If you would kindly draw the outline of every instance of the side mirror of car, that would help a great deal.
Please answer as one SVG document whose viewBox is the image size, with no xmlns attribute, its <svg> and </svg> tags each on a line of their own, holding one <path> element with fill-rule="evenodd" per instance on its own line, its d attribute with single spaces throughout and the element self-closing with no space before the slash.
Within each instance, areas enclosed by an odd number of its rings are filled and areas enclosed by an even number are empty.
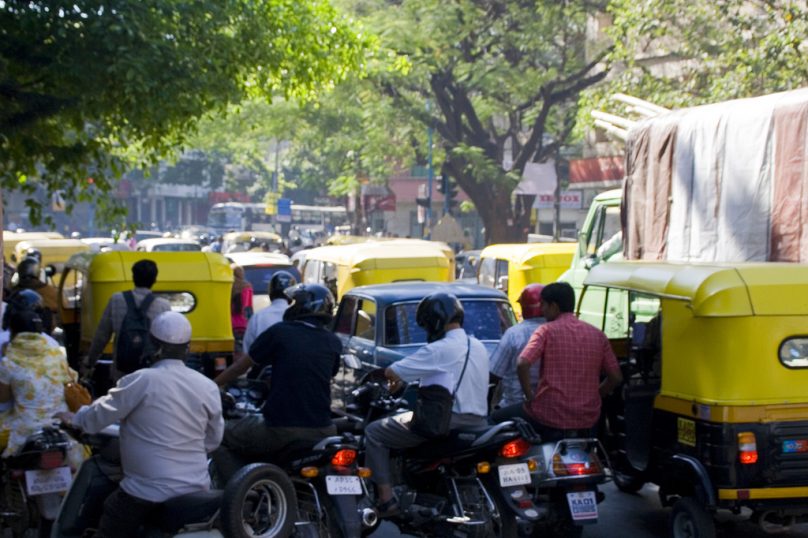
<svg viewBox="0 0 808 538">
<path fill-rule="evenodd" d="M 350 353 L 342 355 L 343 364 L 348 368 L 358 370 L 362 368 L 361 362 L 356 355 Z"/>
</svg>

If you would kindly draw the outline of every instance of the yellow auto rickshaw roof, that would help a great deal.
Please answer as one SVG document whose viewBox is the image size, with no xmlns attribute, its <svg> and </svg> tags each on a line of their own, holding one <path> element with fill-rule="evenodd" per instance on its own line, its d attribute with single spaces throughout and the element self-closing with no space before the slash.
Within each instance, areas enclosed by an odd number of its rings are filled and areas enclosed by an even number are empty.
<svg viewBox="0 0 808 538">
<path fill-rule="evenodd" d="M 90 246 L 78 239 L 66 238 L 55 238 L 51 239 L 43 238 L 38 238 L 36 239 L 25 239 L 20 242 L 14 247 L 18 249 L 35 248 L 42 250 L 47 249 L 55 249 L 70 248 L 74 247 L 81 250 L 89 250 Z"/>
<path fill-rule="evenodd" d="M 411 268 L 416 267 L 448 267 L 449 260 L 440 243 L 425 241 L 413 240 L 409 241 L 389 241 L 377 242 L 373 241 L 355 244 L 326 246 L 312 249 L 306 251 L 306 260 L 319 260 L 352 267 L 357 270 Z"/>
<path fill-rule="evenodd" d="M 19 241 L 31 239 L 61 239 L 65 237 L 59 232 L 15 232 L 7 230 L 3 230 L 3 241 L 11 240 L 15 240 Z"/>
<path fill-rule="evenodd" d="M 557 255 L 561 255 L 565 257 L 568 264 L 578 247 L 577 243 L 527 243 L 495 244 L 485 247 L 481 252 L 479 258 L 494 258 L 505 259 L 516 264 L 531 266 L 544 266 L 547 259 Z"/>
<path fill-rule="evenodd" d="M 134 263 L 143 259 L 153 260 L 158 266 L 158 282 L 208 281 L 229 282 L 233 280 L 230 262 L 221 254 L 210 252 L 147 252 L 111 251 L 101 253 L 85 252 L 72 256 L 66 266 L 77 269 L 88 274 L 92 282 L 119 282 L 132 280 L 131 268 Z"/>
<path fill-rule="evenodd" d="M 636 291 L 660 297 L 687 301 L 695 316 L 711 317 L 765 315 L 808 315 L 808 265 L 785 263 L 731 263 L 701 264 L 631 261 L 602 263 L 592 268 L 584 284 Z"/>
</svg>

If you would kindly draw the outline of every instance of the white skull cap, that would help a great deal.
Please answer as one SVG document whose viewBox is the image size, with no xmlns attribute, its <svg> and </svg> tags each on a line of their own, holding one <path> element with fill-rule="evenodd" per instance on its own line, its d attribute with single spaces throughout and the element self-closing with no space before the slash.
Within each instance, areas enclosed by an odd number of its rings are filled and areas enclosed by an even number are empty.
<svg viewBox="0 0 808 538">
<path fill-rule="evenodd" d="M 177 312 L 170 311 L 159 314 L 153 321 L 150 326 L 150 332 L 153 337 L 168 344 L 187 344 L 191 339 L 192 328 L 189 322 L 185 316 Z"/>
</svg>

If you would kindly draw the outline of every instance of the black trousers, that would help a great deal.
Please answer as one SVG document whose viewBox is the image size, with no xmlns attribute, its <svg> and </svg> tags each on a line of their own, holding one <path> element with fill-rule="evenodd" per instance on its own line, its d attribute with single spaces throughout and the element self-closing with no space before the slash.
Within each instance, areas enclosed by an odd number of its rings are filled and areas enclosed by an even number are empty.
<svg viewBox="0 0 808 538">
<path fill-rule="evenodd" d="M 161 503 L 150 502 L 130 495 L 119 488 L 106 499 L 98 531 L 94 536 L 98 538 L 135 538 L 140 536 L 141 525 L 148 520 L 150 515 L 159 507 Z"/>
<path fill-rule="evenodd" d="M 551 442 L 558 441 L 565 438 L 580 437 L 597 437 L 597 424 L 590 428 L 572 429 L 560 429 L 549 426 L 536 421 L 525 412 L 523 403 L 518 403 L 507 407 L 501 408 L 493 412 L 489 418 L 489 422 L 493 424 L 506 421 L 515 418 L 521 418 L 528 422 L 540 436 L 543 442 Z"/>
</svg>

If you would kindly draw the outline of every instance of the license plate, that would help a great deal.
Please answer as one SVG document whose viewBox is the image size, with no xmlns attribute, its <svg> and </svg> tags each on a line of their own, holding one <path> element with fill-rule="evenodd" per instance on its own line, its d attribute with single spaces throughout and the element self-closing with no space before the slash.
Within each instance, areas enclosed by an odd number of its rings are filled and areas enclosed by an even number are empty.
<svg viewBox="0 0 808 538">
<path fill-rule="evenodd" d="M 598 518 L 598 509 L 595 491 L 584 491 L 582 492 L 572 492 L 566 493 L 572 519 L 576 521 L 595 520 Z"/>
<path fill-rule="evenodd" d="M 499 478 L 500 486 L 505 487 L 523 485 L 531 483 L 531 478 L 527 463 L 519 463 L 521 464 L 502 465 L 498 467 Z"/>
<path fill-rule="evenodd" d="M 362 493 L 360 478 L 355 476 L 340 476 L 328 475 L 326 478 L 326 487 L 329 495 L 361 495 Z"/>
<path fill-rule="evenodd" d="M 47 470 L 29 470 L 25 472 L 26 484 L 26 488 L 28 495 L 37 495 L 67 491 L 72 481 L 72 475 L 68 466 Z"/>
</svg>

